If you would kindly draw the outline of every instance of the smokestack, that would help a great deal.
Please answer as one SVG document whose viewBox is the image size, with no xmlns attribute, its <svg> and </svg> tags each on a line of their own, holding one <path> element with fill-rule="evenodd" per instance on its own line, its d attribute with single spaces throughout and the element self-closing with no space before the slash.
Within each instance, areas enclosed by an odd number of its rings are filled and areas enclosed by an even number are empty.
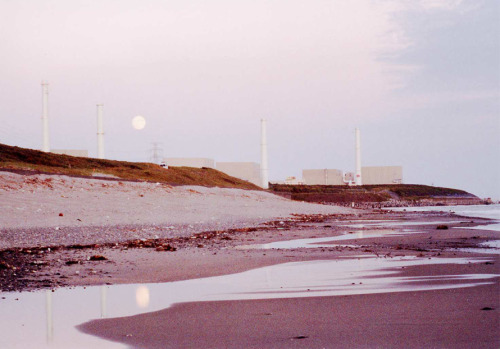
<svg viewBox="0 0 500 349">
<path fill-rule="evenodd" d="M 268 181 L 269 183 L 268 174 L 268 168 L 267 145 L 266 121 L 265 119 L 261 119 L 261 170 L 261 174 L 262 188 L 267 189 L 268 189 Z"/>
<path fill-rule="evenodd" d="M 100 159 L 104 159 L 104 141 L 103 120 L 103 104 L 97 104 L 97 157 Z"/>
<path fill-rule="evenodd" d="M 360 137 L 360 133 L 358 128 L 355 129 L 356 155 L 356 161 L 355 180 L 355 184 L 360 186 L 362 185 L 361 168 L 361 152 Z"/>
<path fill-rule="evenodd" d="M 42 137 L 42 151 L 46 152 L 50 151 L 49 139 L 49 135 L 48 112 L 48 82 L 42 80 Z"/>
</svg>

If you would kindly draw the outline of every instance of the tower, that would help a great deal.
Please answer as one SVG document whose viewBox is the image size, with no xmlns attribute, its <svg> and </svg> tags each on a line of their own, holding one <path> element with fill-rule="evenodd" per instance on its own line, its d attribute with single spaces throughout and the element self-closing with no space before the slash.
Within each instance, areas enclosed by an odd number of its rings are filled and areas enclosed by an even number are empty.
<svg viewBox="0 0 500 349">
<path fill-rule="evenodd" d="M 104 141 L 103 120 L 103 104 L 97 104 L 97 158 L 102 159 L 104 159 Z"/>
<path fill-rule="evenodd" d="M 356 164 L 355 177 L 355 184 L 359 186 L 363 185 L 362 184 L 361 167 L 361 151 L 360 136 L 360 132 L 358 128 L 356 128 L 355 131 L 355 144 L 356 156 L 355 160 Z"/>
<path fill-rule="evenodd" d="M 50 152 L 49 132 L 48 115 L 48 82 L 42 80 L 42 137 L 42 151 L 46 152 Z"/>
</svg>

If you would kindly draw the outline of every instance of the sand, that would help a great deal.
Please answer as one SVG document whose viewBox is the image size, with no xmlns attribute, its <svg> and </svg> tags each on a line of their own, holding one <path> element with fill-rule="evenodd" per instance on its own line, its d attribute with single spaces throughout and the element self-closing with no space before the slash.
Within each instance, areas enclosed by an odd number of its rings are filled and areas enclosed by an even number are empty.
<svg viewBox="0 0 500 349">
<path fill-rule="evenodd" d="M 337 214 L 353 212 L 344 208 L 291 201 L 264 191 L 259 191 L 191 186 L 173 186 L 157 183 L 115 181 L 109 180 L 87 179 L 65 176 L 35 175 L 27 176 L 6 172 L 0 172 L 0 249 L 24 246 L 85 244 L 123 241 L 131 239 L 183 236 L 188 236 L 197 232 L 212 230 L 223 230 L 231 228 L 257 225 L 270 220 L 286 218 L 295 213 L 300 214 L 316 213 L 329 214 Z"/>
<path fill-rule="evenodd" d="M 459 218 L 447 213 L 425 214 L 372 212 L 294 202 L 263 192 L 194 187 L 173 187 L 151 184 L 78 179 L 62 176 L 22 176 L 2 173 L 1 205 L 3 210 L 0 248 L 25 248 L 14 259 L 24 258 L 33 283 L 17 283 L 17 289 L 34 289 L 67 286 L 163 282 L 229 274 L 263 266 L 295 261 L 353 258 L 361 254 L 383 258 L 402 256 L 417 256 L 424 258 L 479 256 L 456 248 L 477 247 L 479 243 L 498 238 L 498 232 L 467 229 L 488 220 Z M 348 348 L 472 348 L 496 348 L 500 346 L 499 278 L 493 284 L 458 289 L 312 298 L 184 303 L 161 311 L 124 318 L 95 320 L 78 327 L 83 332 L 139 348 Z M 282 240 L 331 236 L 347 233 L 353 229 L 346 225 L 372 219 L 380 220 L 445 221 L 451 229 L 438 231 L 435 224 L 410 227 L 416 234 L 349 241 L 349 246 L 285 250 L 238 249 L 242 246 Z M 499 254 L 482 254 L 494 262 L 458 266 L 449 264 L 409 268 L 401 272 L 407 275 L 459 275 L 473 273 L 500 274 Z M 159 251 L 136 244 L 126 245 L 127 240 L 155 241 L 156 237 L 163 238 L 175 247 L 175 251 Z M 69 248 L 75 241 L 79 243 L 124 242 L 116 245 L 97 245 L 84 248 Z M 401 231 L 409 227 L 370 227 L 362 230 Z M 39 245 L 67 246 L 52 249 L 26 250 Z M 103 261 L 88 260 L 93 255 L 105 256 Z M 298 213 L 322 215 L 296 217 Z M 229 230 L 235 227 L 253 227 L 249 229 Z M 203 233 L 216 228 L 217 233 Z"/>
</svg>

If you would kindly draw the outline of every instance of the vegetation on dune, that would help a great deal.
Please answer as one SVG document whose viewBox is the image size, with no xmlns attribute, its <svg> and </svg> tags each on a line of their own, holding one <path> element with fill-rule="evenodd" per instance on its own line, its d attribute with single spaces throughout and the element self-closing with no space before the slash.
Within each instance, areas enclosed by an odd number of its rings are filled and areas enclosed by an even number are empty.
<svg viewBox="0 0 500 349">
<path fill-rule="evenodd" d="M 462 190 L 421 185 L 404 184 L 351 186 L 341 185 L 291 185 L 273 184 L 270 188 L 273 192 L 289 195 L 291 199 L 296 200 L 314 202 L 333 202 L 339 203 L 362 202 L 384 202 L 392 199 L 408 201 L 416 201 L 424 199 L 445 198 L 476 198 L 475 196 Z"/>
<path fill-rule="evenodd" d="M 155 164 L 99 159 L 61 155 L 34 150 L 0 144 L 0 168 L 15 170 L 39 171 L 45 173 L 79 176 L 108 175 L 115 176 L 121 179 L 169 183 L 175 185 L 194 185 L 249 189 L 261 189 L 253 184 L 210 168 L 172 167 L 165 169 Z M 462 190 L 421 185 L 402 184 L 350 186 L 340 185 L 296 185 L 270 184 L 270 190 L 276 193 L 284 194 L 294 200 L 317 202 L 348 203 L 353 202 L 385 202 L 391 199 L 410 201 L 416 201 L 428 198 L 477 198 Z"/>
<path fill-rule="evenodd" d="M 99 159 L 61 155 L 34 150 L 0 144 L 0 167 L 5 169 L 37 171 L 47 173 L 70 175 L 78 176 L 107 175 L 115 176 L 125 180 L 137 180 L 168 183 L 175 185 L 194 185 L 249 189 L 261 189 L 252 183 L 233 177 L 211 168 L 171 167 L 165 169 L 155 164 Z"/>
<path fill-rule="evenodd" d="M 465 191 L 457 189 L 446 188 L 423 185 L 403 184 L 388 184 L 355 186 L 339 185 L 294 185 L 272 184 L 271 189 L 276 192 L 305 193 L 332 193 L 336 194 L 349 192 L 354 194 L 359 193 L 367 193 L 382 194 L 391 192 L 402 198 L 430 196 L 471 195 Z"/>
</svg>

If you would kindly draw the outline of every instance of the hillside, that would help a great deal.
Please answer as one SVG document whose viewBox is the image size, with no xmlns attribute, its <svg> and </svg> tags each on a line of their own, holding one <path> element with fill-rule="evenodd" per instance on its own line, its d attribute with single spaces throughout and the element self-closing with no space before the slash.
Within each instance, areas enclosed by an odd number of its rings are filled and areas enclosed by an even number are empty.
<svg viewBox="0 0 500 349">
<path fill-rule="evenodd" d="M 258 190 L 260 188 L 251 183 L 230 176 L 214 169 L 208 168 L 172 167 L 165 169 L 155 164 L 147 163 L 131 162 L 78 157 L 41 152 L 41 151 L 0 144 L 0 168 L 5 170 L 24 171 L 37 171 L 45 173 L 61 174 L 75 176 L 114 176 L 126 180 L 133 180 L 159 182 L 175 185 L 195 185 L 215 187 L 249 189 Z"/>
<path fill-rule="evenodd" d="M 479 203 L 481 200 L 474 195 L 462 190 L 422 185 L 405 184 L 383 185 L 364 185 L 359 187 L 353 186 L 315 185 L 288 185 L 274 184 L 269 188 L 276 193 L 294 200 L 312 202 L 319 202 L 349 205 L 353 203 L 357 205 L 364 204 L 379 206 L 411 205 L 430 204 L 468 204 Z"/>
</svg>

